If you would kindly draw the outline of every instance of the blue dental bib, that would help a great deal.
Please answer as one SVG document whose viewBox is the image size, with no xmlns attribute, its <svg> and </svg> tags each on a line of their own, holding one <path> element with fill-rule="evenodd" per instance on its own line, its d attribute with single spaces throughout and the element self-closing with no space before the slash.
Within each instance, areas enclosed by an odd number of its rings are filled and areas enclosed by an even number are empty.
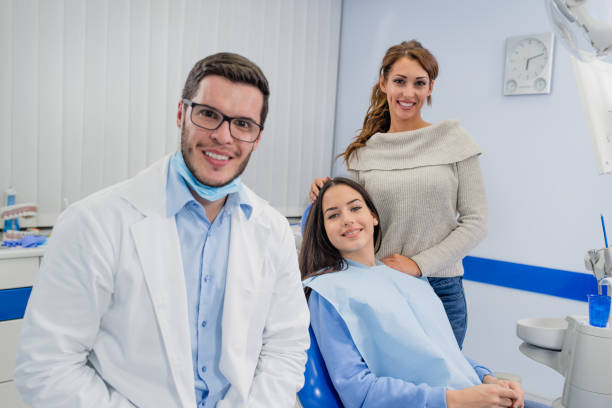
<svg viewBox="0 0 612 408">
<path fill-rule="evenodd" d="M 431 386 L 444 386 L 450 389 L 461 389 L 481 384 L 480 379 L 457 345 L 453 332 L 441 302 L 425 278 L 416 278 L 382 265 L 369 267 L 347 260 L 349 266 L 347 270 L 322 275 L 305 280 L 303 284 L 313 289 L 333 305 L 346 324 L 355 344 L 371 371 L 376 375 L 398 378 L 416 384 L 425 383 Z"/>
</svg>

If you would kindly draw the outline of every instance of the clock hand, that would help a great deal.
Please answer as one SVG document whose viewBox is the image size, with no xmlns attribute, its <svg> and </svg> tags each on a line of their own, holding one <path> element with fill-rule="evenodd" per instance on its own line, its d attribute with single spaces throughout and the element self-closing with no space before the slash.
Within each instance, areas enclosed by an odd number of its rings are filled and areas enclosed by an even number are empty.
<svg viewBox="0 0 612 408">
<path fill-rule="evenodd" d="M 528 66 L 530 61 L 533 59 L 540 57 L 544 55 L 544 53 L 539 53 L 541 54 L 538 54 L 529 58 L 527 58 L 526 62 L 526 66 L 525 70 L 528 70 Z"/>
</svg>

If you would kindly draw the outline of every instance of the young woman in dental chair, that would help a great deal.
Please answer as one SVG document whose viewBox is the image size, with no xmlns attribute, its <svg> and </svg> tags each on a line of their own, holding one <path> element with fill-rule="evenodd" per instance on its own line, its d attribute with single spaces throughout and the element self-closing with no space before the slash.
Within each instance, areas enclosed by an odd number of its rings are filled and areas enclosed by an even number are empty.
<svg viewBox="0 0 612 408">
<path fill-rule="evenodd" d="M 306 223 L 299 261 L 311 314 L 311 325 L 333 384 L 345 407 L 477 408 L 502 407 L 537 407 L 542 405 L 525 403 L 523 391 L 519 383 L 496 379 L 488 369 L 467 359 L 459 348 L 441 302 L 425 278 L 418 278 L 391 268 L 375 260 L 375 253 L 380 244 L 381 232 L 378 213 L 369 195 L 361 185 L 349 179 L 337 177 L 325 183 L 311 209 Z"/>
</svg>

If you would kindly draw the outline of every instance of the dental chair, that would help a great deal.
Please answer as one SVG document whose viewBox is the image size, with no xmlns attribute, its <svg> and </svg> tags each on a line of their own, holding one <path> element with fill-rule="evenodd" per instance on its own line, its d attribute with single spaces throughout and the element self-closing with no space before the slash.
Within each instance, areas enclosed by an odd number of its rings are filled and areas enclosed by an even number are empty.
<svg viewBox="0 0 612 408">
<path fill-rule="evenodd" d="M 321 354 L 315 337 L 311 327 L 309 328 L 310 342 L 310 347 L 307 353 L 308 358 L 305 370 L 305 383 L 303 388 L 298 394 L 299 400 L 303 408 L 344 408 L 337 393 L 334 388 L 326 368 L 323 358 Z"/>
<path fill-rule="evenodd" d="M 304 386 L 298 395 L 301 404 L 303 408 L 343 408 L 340 398 L 334 388 L 326 368 L 325 363 L 319 349 L 317 341 L 311 327 L 309 327 L 310 347 L 307 353 L 307 361 L 305 371 L 305 382 Z M 302 235 L 303 234 L 306 220 L 310 211 L 311 205 L 309 204 L 302 215 L 301 226 Z"/>
</svg>

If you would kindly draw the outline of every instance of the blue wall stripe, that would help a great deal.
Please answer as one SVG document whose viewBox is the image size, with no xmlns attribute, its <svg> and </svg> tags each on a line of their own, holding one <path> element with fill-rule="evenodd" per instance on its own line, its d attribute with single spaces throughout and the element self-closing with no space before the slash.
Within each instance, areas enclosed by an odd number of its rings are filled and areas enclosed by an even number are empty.
<svg viewBox="0 0 612 408">
<path fill-rule="evenodd" d="M 587 294 L 597 293 L 597 284 L 596 279 L 591 273 L 580 273 L 496 260 L 470 256 L 466 256 L 463 261 L 465 273 L 464 278 L 468 280 L 516 289 L 560 297 L 587 302 Z"/>
<path fill-rule="evenodd" d="M 464 278 L 467 280 L 560 297 L 587 302 L 587 294 L 596 293 L 597 289 L 596 280 L 592 274 L 573 272 L 477 257 L 467 256 L 463 261 L 465 272 Z M 23 317 L 32 287 L 23 288 L 0 290 L 0 321 L 19 319 Z"/>
<path fill-rule="evenodd" d="M 0 290 L 0 321 L 12 320 L 15 319 L 20 319 L 24 316 L 25 310 L 31 291 L 31 287 L 24 288 Z"/>
</svg>

